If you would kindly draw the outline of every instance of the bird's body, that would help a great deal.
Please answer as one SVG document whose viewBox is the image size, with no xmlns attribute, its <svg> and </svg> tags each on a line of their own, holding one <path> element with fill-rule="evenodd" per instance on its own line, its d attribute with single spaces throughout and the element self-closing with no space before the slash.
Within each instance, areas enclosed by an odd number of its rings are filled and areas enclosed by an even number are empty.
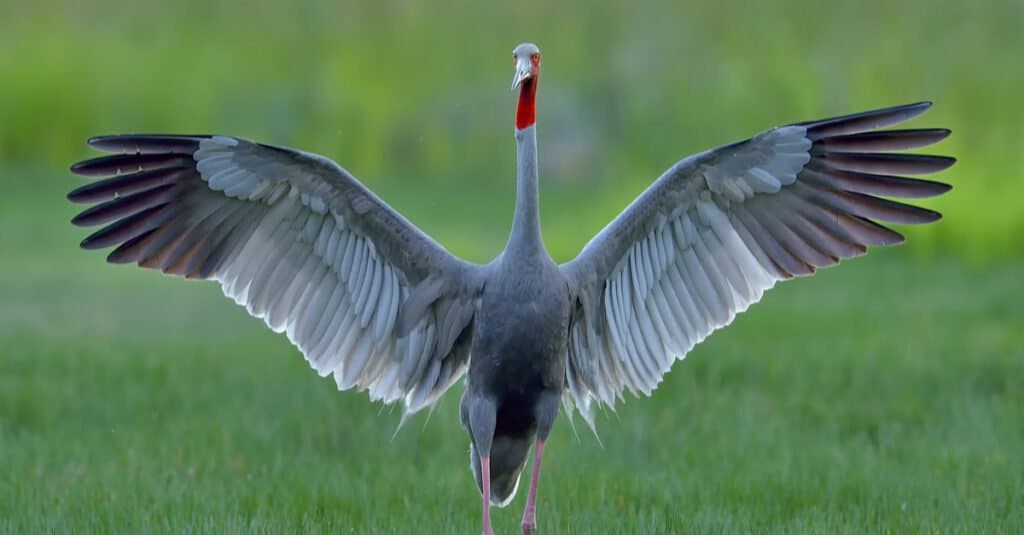
<svg viewBox="0 0 1024 535">
<path fill-rule="evenodd" d="M 496 275 L 481 293 L 481 303 L 472 345 L 472 355 L 489 355 L 490 358 L 471 360 L 467 379 L 471 385 L 478 385 L 498 397 L 536 396 L 535 392 L 548 391 L 560 395 L 564 384 L 564 359 L 559 358 L 566 350 L 569 309 L 569 293 L 564 277 L 550 257 L 546 257 L 531 265 L 516 261 L 495 265 Z"/>
<path fill-rule="evenodd" d="M 540 431 L 540 438 L 545 439 L 557 413 L 564 385 L 565 358 L 570 307 L 568 288 L 564 276 L 546 251 L 541 250 L 535 255 L 522 258 L 504 255 L 489 267 L 495 271 L 484 289 L 474 331 L 472 354 L 480 356 L 471 360 L 462 405 L 462 422 L 472 436 L 471 409 L 477 404 L 492 405 L 495 418 L 492 449 L 493 503 L 503 505 L 511 498 L 528 451 Z M 474 450 L 473 469 L 480 486 L 479 460 Z"/>
<path fill-rule="evenodd" d="M 953 158 L 892 152 L 931 145 L 950 134 L 945 129 L 879 130 L 922 114 L 931 104 L 919 103 L 769 129 L 753 138 L 687 157 L 668 170 L 568 263 L 557 265 L 545 249 L 540 229 L 535 108 L 540 55 L 536 45 L 516 47 L 514 88 L 521 89 L 516 114 L 517 189 L 515 216 L 506 249 L 491 263 L 479 266 L 456 258 L 388 206 L 340 166 L 321 156 L 226 136 L 122 135 L 91 138 L 91 146 L 117 154 L 74 164 L 73 173 L 106 178 L 71 191 L 70 201 L 95 204 L 72 220 L 77 225 L 106 225 L 82 241 L 84 249 L 118 246 L 107 258 L 192 278 L 217 280 L 226 294 L 277 332 L 285 332 L 319 374 L 333 376 L 340 389 L 364 388 L 374 400 L 403 403 L 408 415 L 431 405 L 465 373 L 468 380 L 459 410 L 471 441 L 471 467 L 483 496 L 483 531 L 491 533 L 490 505 L 510 502 L 532 446 L 535 459 L 522 527 L 525 533 L 535 530 L 537 485 L 544 445 L 561 405 L 578 410 L 592 427 L 594 406 L 613 406 L 626 392 L 650 394 L 675 361 L 762 296 L 774 284 L 864 253 L 871 246 L 899 243 L 903 236 L 875 222 L 926 223 L 939 219 L 938 213 L 882 197 L 921 198 L 945 193 L 949 185 L 896 175 L 933 173 L 951 166 Z"/>
</svg>

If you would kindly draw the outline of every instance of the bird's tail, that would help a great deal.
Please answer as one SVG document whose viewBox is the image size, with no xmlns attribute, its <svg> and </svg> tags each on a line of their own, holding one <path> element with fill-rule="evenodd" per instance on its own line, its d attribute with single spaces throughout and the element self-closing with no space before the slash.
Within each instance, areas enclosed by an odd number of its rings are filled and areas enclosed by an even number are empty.
<svg viewBox="0 0 1024 535">
<path fill-rule="evenodd" d="M 520 436 L 496 435 L 493 439 L 490 464 L 491 478 L 490 501 L 492 505 L 503 507 L 509 504 L 515 496 L 521 473 L 525 465 L 530 448 L 534 438 L 533 434 Z M 482 480 L 480 470 L 480 459 L 474 447 L 471 443 L 471 466 L 478 489 L 482 489 Z"/>
</svg>

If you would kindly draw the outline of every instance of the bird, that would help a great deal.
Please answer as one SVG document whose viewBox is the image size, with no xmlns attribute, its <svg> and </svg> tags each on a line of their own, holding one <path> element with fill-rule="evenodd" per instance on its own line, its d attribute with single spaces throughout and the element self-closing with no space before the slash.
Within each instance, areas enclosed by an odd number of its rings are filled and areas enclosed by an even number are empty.
<svg viewBox="0 0 1024 535">
<path fill-rule="evenodd" d="M 333 376 L 339 390 L 366 390 L 371 400 L 403 404 L 403 418 L 433 405 L 453 384 L 466 377 L 459 418 L 470 439 L 470 468 L 482 499 L 482 533 L 492 534 L 491 508 L 511 502 L 532 449 L 532 472 L 520 529 L 526 534 L 536 531 L 538 485 L 545 442 L 560 411 L 579 414 L 593 429 L 596 411 L 623 402 L 626 394 L 649 396 L 672 366 L 712 332 L 727 325 L 778 282 L 807 275 L 878 246 L 901 243 L 904 236 L 882 224 L 922 224 L 942 218 L 938 212 L 895 200 L 934 197 L 952 189 L 947 183 L 908 177 L 941 171 L 953 165 L 955 158 L 902 152 L 935 144 L 950 135 L 950 129 L 888 129 L 928 110 L 930 101 L 770 128 L 750 138 L 686 157 L 670 167 L 569 261 L 559 265 L 547 251 L 541 233 L 536 113 L 541 59 L 538 46 L 526 42 L 514 48 L 512 92 L 519 91 L 514 117 L 517 171 L 514 217 L 505 248 L 487 265 L 460 260 L 383 201 L 344 168 L 323 156 L 226 135 L 109 135 L 90 138 L 87 145 L 112 154 L 74 163 L 72 173 L 96 179 L 68 193 L 69 201 L 91 205 L 71 220 L 76 226 L 103 226 L 80 242 L 85 250 L 115 247 L 106 259 L 113 264 L 130 263 L 186 278 L 218 281 L 224 294 L 291 341 L 320 376 Z"/>
</svg>

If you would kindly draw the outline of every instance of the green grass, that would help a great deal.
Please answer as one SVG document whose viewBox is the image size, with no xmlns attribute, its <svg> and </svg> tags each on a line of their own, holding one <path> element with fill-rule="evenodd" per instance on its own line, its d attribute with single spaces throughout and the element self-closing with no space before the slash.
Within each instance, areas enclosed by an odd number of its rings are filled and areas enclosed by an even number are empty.
<svg viewBox="0 0 1024 535">
<path fill-rule="evenodd" d="M 1024 528 L 1024 346 L 1021 262 L 1005 262 L 978 269 L 948 258 L 914 259 L 897 250 L 884 250 L 774 290 L 758 305 L 679 362 L 651 399 L 629 400 L 618 412 L 600 417 L 601 447 L 577 417 L 578 440 L 562 415 L 547 449 L 539 516 L 541 533 L 982 533 L 1020 533 Z M 457 421 L 458 385 L 431 414 L 417 417 L 392 439 L 400 414 L 369 403 L 363 393 L 337 393 L 331 380 L 319 379 L 288 344 L 221 296 L 216 285 L 178 281 L 134 268 L 105 266 L 100 255 L 73 248 L 82 232 L 65 223 L 73 209 L 60 199 L 65 187 L 39 178 L 38 172 L 14 173 L 27 179 L 0 203 L 0 245 L 11 260 L 0 264 L 0 530 L 14 532 L 205 532 L 475 533 L 479 526 L 478 498 L 468 468 L 467 439 Z M 500 244 L 505 222 L 493 214 L 454 251 L 480 260 Z M 557 213 L 546 226 L 564 236 L 563 256 L 590 236 Z M 451 215 L 427 221 L 442 240 L 472 226 L 469 216 Z M 517 530 L 524 497 L 522 492 L 509 509 L 496 511 L 497 529 L 504 534 Z M 389 191 L 397 206 L 444 203 L 418 191 L 413 199 Z"/>
<path fill-rule="evenodd" d="M 603 447 L 577 418 L 578 439 L 563 415 L 547 448 L 539 517 L 542 533 L 1024 533 L 1024 258 L 1019 99 L 1024 82 L 1024 9 L 1018 0 L 755 4 L 743 0 L 626 2 L 577 0 L 556 3 L 384 0 L 377 2 L 141 2 L 13 2 L 0 18 L 0 389 L 0 532 L 205 532 L 474 533 L 480 512 L 468 465 L 468 440 L 457 422 L 458 385 L 429 417 L 421 414 L 392 439 L 400 415 L 317 377 L 287 343 L 224 299 L 215 285 L 187 283 L 131 268 L 104 266 L 101 255 L 74 248 L 85 233 L 66 224 L 75 210 L 63 195 L 80 182 L 67 174 L 68 163 L 89 155 L 84 138 L 108 132 L 220 132 L 304 148 L 333 157 L 457 255 L 484 262 L 501 250 L 511 217 L 514 180 L 510 49 L 532 39 L 545 51 L 538 121 L 545 237 L 555 258 L 566 260 L 660 172 L 681 157 L 782 123 L 925 99 L 937 106 L 912 127 L 951 127 L 955 134 L 932 151 L 958 156 L 959 164 L 936 178 L 955 184 L 952 193 L 924 203 L 947 215 L 941 223 L 907 230 L 908 247 L 882 251 L 782 287 L 676 365 L 652 399 L 632 400 L 599 420 Z M 510 509 L 495 512 L 500 533 L 516 532 L 523 503 L 522 492 Z"/>
</svg>

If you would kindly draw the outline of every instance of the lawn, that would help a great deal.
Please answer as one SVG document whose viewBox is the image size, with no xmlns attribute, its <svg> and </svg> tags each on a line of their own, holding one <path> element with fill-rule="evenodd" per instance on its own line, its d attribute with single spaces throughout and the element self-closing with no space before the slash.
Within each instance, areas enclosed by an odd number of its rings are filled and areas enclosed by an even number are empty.
<svg viewBox="0 0 1024 535">
<path fill-rule="evenodd" d="M 921 203 L 946 215 L 938 224 L 907 229 L 908 246 L 880 251 L 779 288 L 676 365 L 651 399 L 633 399 L 598 419 L 600 442 L 579 418 L 560 417 L 546 451 L 539 515 L 540 533 L 1024 533 L 1024 193 L 1020 90 L 1024 85 L 1024 3 L 1012 0 L 973 3 L 910 1 L 752 3 L 744 0 L 508 2 L 386 0 L 367 2 L 249 0 L 243 6 L 197 0 L 175 2 L 13 2 L 0 18 L 0 357 L 0 532 L 200 533 L 479 533 L 479 501 L 468 466 L 468 439 L 456 420 L 461 383 L 429 414 L 419 414 L 395 435 L 401 414 L 315 375 L 294 348 L 222 296 L 213 283 L 186 283 L 127 266 L 105 266 L 102 254 L 75 248 L 86 233 L 67 224 L 75 211 L 63 195 L 80 182 L 66 172 L 71 161 L 92 155 L 82 142 L 90 135 L 121 132 L 212 132 L 243 136 L 329 155 L 457 255 L 486 262 L 502 248 L 511 219 L 514 173 L 510 52 L 517 42 L 534 41 L 545 51 L 538 110 L 543 221 L 546 242 L 556 259 L 566 260 L 658 174 L 684 155 L 747 137 L 773 125 L 928 99 L 936 106 L 908 128 L 949 127 L 955 134 L 929 151 L 958 157 L 957 166 L 933 178 L 954 184 L 953 192 Z M 522 491 L 509 509 L 494 511 L 499 533 L 516 533 L 525 499 Z"/>
<path fill-rule="evenodd" d="M 599 418 L 600 444 L 577 417 L 575 434 L 563 414 L 547 448 L 539 514 L 541 533 L 790 533 L 1021 533 L 1024 529 L 1024 344 L 1021 263 L 1007 262 L 976 268 L 951 259 L 916 260 L 895 249 L 882 251 L 778 288 L 677 365 L 651 399 L 635 399 Z M 288 343 L 225 299 L 212 283 L 188 283 L 126 266 L 105 266 L 100 255 L 74 249 L 81 232 L 64 223 L 73 208 L 44 193 L 58 187 L 39 177 L 0 205 L 7 261 L 0 265 L 0 467 L 0 529 L 12 532 L 250 532 L 471 533 L 479 529 L 478 497 L 468 467 L 468 441 L 457 421 L 458 384 L 432 413 L 417 416 L 392 439 L 400 414 L 317 377 Z M 516 532 L 524 500 L 522 491 L 509 509 L 496 511 L 496 528 L 503 533 Z M 429 228 L 445 239 L 470 223 L 458 219 Z M 455 251 L 479 257 L 502 236 Z M 415 204 L 399 195 L 396 205 Z"/>
</svg>

